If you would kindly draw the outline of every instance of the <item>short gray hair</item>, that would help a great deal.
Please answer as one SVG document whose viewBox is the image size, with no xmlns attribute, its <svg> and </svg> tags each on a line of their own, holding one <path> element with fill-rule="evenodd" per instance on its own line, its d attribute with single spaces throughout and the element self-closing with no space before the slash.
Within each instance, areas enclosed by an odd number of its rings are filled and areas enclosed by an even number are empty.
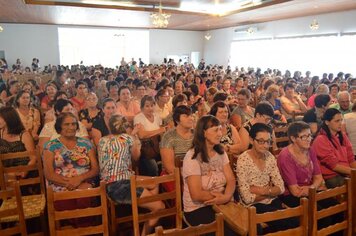
<svg viewBox="0 0 356 236">
<path fill-rule="evenodd" d="M 329 87 L 325 84 L 320 84 L 316 89 L 316 94 L 329 94 Z"/>
<path fill-rule="evenodd" d="M 344 95 L 349 97 L 350 100 L 351 98 L 350 93 L 347 91 L 342 91 L 338 93 L 337 96 L 337 100 L 339 100 L 341 96 L 343 96 Z"/>
</svg>

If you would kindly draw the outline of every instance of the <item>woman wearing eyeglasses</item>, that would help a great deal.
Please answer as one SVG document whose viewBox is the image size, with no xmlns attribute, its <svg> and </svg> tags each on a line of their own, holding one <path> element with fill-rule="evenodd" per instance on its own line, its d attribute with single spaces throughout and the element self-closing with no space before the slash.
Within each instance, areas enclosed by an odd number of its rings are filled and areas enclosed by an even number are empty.
<svg viewBox="0 0 356 236">
<path fill-rule="evenodd" d="M 308 196 L 309 187 L 313 187 L 319 189 L 323 188 L 323 180 L 316 154 L 311 148 L 312 134 L 309 125 L 304 122 L 294 122 L 289 127 L 287 132 L 291 144 L 281 150 L 277 161 L 279 169 L 285 183 L 285 188 L 286 190 L 281 198 L 284 203 L 290 207 L 297 207 L 300 203 L 300 197 Z"/>
<path fill-rule="evenodd" d="M 255 206 L 257 214 L 283 209 L 281 202 L 277 196 L 284 192 L 284 183 L 278 169 L 275 157 L 268 151 L 272 142 L 272 128 L 266 124 L 260 123 L 256 123 L 251 128 L 249 133 L 250 141 L 253 147 L 240 155 L 237 161 L 236 173 L 239 193 L 243 204 L 249 206 Z M 259 235 L 295 227 L 299 224 L 293 217 L 289 219 L 286 219 L 268 222 L 268 227 L 263 229 L 263 232 L 259 232 Z"/>
</svg>

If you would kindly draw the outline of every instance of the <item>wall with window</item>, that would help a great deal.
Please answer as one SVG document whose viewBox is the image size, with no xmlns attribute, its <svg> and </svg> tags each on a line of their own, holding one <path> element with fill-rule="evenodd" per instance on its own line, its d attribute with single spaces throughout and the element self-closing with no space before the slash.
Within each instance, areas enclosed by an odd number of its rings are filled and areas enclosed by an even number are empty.
<svg viewBox="0 0 356 236">
<path fill-rule="evenodd" d="M 39 58 L 41 67 L 49 64 L 56 65 L 61 63 L 70 64 L 74 63 L 79 64 L 81 60 L 85 65 L 99 63 L 109 66 L 116 64 L 112 62 L 117 60 L 116 65 L 119 65 L 122 56 L 124 56 L 126 61 L 130 61 L 133 56 L 136 61 L 140 56 L 145 63 L 161 63 L 164 57 L 171 55 L 184 56 L 189 55 L 193 52 L 199 52 L 202 56 L 204 47 L 203 32 L 178 30 L 138 29 L 130 29 L 99 27 L 79 27 L 48 25 L 24 24 L 1 24 L 4 30 L 0 35 L 0 51 L 4 50 L 7 61 L 10 66 L 15 63 L 17 58 L 21 59 L 23 65 L 30 65 L 32 62 L 32 58 Z"/>
<path fill-rule="evenodd" d="M 247 50 L 245 45 L 241 44 L 241 47 L 235 47 L 235 49 L 232 53 L 231 48 L 232 42 L 237 41 L 263 39 L 281 39 L 279 38 L 319 35 L 332 35 L 336 36 L 356 32 L 356 10 L 350 11 L 340 12 L 296 18 L 263 23 L 215 30 L 209 32 L 212 36 L 210 40 L 205 42 L 204 53 L 204 57 L 207 63 L 226 65 L 231 64 L 232 60 L 240 55 Z M 314 31 L 311 30 L 309 26 L 314 18 L 319 22 L 319 29 Z M 263 51 L 258 56 L 260 60 L 271 61 L 271 56 Z M 284 56 L 287 61 L 294 57 L 292 51 L 285 51 Z M 252 34 L 247 34 L 246 29 L 251 26 L 258 29 Z M 330 60 L 344 60 L 340 53 L 340 58 L 335 58 L 335 54 L 329 54 Z M 288 46 L 292 49 L 293 45 Z M 250 65 L 254 67 L 258 65 Z"/>
</svg>

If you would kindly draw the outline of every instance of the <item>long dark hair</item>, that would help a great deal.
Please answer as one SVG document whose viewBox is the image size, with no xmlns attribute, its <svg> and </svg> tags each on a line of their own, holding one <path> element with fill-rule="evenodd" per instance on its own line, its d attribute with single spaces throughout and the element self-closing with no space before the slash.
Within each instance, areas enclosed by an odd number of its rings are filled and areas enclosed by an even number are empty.
<svg viewBox="0 0 356 236">
<path fill-rule="evenodd" d="M 340 111 L 334 108 L 330 108 L 326 110 L 323 116 L 323 122 L 320 128 L 320 129 L 324 130 L 326 134 L 328 139 L 332 144 L 335 148 L 337 148 L 336 144 L 332 141 L 332 137 L 331 132 L 329 128 L 326 123 L 326 121 L 331 121 L 334 117 L 336 115 L 341 113 Z M 342 146 L 344 145 L 344 140 L 343 135 L 341 131 L 339 131 L 337 132 L 339 140 L 339 141 Z"/>
<path fill-rule="evenodd" d="M 206 142 L 204 136 L 204 132 L 208 129 L 212 127 L 219 126 L 220 124 L 219 120 L 215 117 L 211 115 L 207 115 L 202 117 L 198 120 L 193 140 L 193 144 L 192 146 L 194 150 L 194 155 L 193 153 L 192 159 L 196 159 L 199 154 L 200 156 L 202 161 L 208 163 L 209 161 L 206 145 Z M 223 154 L 224 150 L 221 144 L 217 144 L 212 148 L 219 154 Z"/>
<path fill-rule="evenodd" d="M 12 107 L 4 107 L 0 108 L 0 117 L 5 121 L 7 128 L 9 134 L 18 135 L 20 135 L 25 129 L 19 116 L 15 109 Z"/>
</svg>

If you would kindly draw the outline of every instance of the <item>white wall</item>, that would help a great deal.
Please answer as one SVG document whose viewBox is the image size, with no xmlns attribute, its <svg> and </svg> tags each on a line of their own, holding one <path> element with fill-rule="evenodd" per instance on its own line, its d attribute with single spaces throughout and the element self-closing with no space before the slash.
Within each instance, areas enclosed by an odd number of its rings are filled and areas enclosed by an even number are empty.
<svg viewBox="0 0 356 236">
<path fill-rule="evenodd" d="M 5 50 L 5 56 L 9 66 L 15 63 L 17 58 L 21 59 L 23 65 L 31 65 L 32 61 L 32 58 L 39 58 L 41 67 L 47 64 L 52 64 L 56 65 L 59 64 L 58 36 L 57 27 L 49 25 L 14 24 L 1 24 L 4 29 L 4 31 L 0 33 L 0 50 Z"/>
<path fill-rule="evenodd" d="M 196 31 L 187 31 L 169 30 L 165 30 L 152 29 L 150 32 L 150 63 L 158 64 L 162 63 L 163 59 L 169 55 L 182 55 L 186 54 L 189 55 L 193 52 L 199 52 L 202 56 L 204 49 L 204 32 Z"/>
<path fill-rule="evenodd" d="M 7 61 L 10 66 L 15 63 L 17 58 L 21 59 L 23 65 L 27 66 L 32 63 L 32 58 L 39 58 L 41 66 L 49 64 L 58 65 L 60 61 L 58 41 L 58 26 L 54 25 L 19 24 L 18 24 L 1 24 L 4 30 L 0 35 L 0 50 L 4 50 Z M 204 47 L 203 32 L 193 31 L 171 30 L 161 30 L 153 29 L 149 31 L 149 45 L 150 63 L 161 63 L 167 55 L 189 55 L 193 52 L 199 52 L 202 57 Z M 132 42 L 134 47 L 134 42 Z"/>
<path fill-rule="evenodd" d="M 339 33 L 356 32 L 356 10 L 349 11 L 333 13 L 290 19 L 243 26 L 214 30 L 209 32 L 212 36 L 209 41 L 205 41 L 204 52 L 204 57 L 207 64 L 214 64 L 227 65 L 230 55 L 230 45 L 233 40 L 244 40 L 269 37 L 270 38 L 279 37 L 296 36 L 320 34 Z M 235 33 L 234 30 L 245 29 L 251 26 L 259 28 L 257 32 L 250 35 L 246 33 Z M 310 30 L 309 26 L 313 19 L 317 20 L 319 24 L 319 29 L 315 31 Z"/>
</svg>

